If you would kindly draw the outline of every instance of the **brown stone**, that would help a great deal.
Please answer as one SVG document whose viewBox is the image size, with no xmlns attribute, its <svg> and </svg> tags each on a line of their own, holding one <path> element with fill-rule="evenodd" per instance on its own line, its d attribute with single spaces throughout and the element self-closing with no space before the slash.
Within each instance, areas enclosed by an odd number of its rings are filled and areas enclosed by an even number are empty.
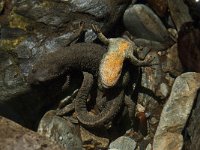
<svg viewBox="0 0 200 150">
<path fill-rule="evenodd" d="M 3 150 L 9 150 L 13 149 L 18 150 L 33 150 L 37 149 L 44 150 L 61 150 L 64 148 L 62 148 L 57 144 L 56 143 L 49 140 L 45 137 L 40 135 L 37 133 L 25 128 L 14 122 L 3 117 L 0 117 L 0 149 Z"/>
<path fill-rule="evenodd" d="M 166 0 L 148 0 L 148 2 L 151 8 L 161 17 L 163 17 L 166 13 L 168 8 L 168 4 Z"/>
</svg>

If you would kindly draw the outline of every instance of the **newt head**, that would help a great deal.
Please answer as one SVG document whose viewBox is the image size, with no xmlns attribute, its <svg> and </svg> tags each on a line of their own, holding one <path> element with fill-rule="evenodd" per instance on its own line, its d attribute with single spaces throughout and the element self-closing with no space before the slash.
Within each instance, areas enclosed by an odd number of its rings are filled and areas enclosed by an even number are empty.
<svg viewBox="0 0 200 150">
<path fill-rule="evenodd" d="M 132 47 L 130 42 L 124 39 L 120 38 L 115 38 L 109 40 L 108 52 L 104 54 L 104 56 L 101 62 L 99 70 L 99 76 L 101 84 L 104 88 L 108 88 L 112 87 L 116 85 L 121 75 L 121 73 L 124 61 L 126 57 L 126 54 L 130 51 Z"/>
</svg>

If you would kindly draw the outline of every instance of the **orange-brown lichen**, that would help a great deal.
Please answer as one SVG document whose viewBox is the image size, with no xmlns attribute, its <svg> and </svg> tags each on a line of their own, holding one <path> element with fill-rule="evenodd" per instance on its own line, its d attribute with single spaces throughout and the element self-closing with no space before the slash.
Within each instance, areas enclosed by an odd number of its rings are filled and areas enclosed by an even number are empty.
<svg viewBox="0 0 200 150">
<path fill-rule="evenodd" d="M 109 51 L 105 55 L 104 60 L 103 58 L 102 63 L 100 69 L 100 74 L 102 82 L 104 86 L 110 87 L 114 86 L 117 82 L 120 76 L 123 65 L 123 64 L 125 57 L 126 49 L 127 51 L 129 47 L 129 43 L 124 41 L 120 41 L 122 42 L 116 43 L 120 46 L 119 47 L 117 50 Z"/>
<path fill-rule="evenodd" d="M 129 42 L 125 41 L 121 41 L 119 44 L 119 50 L 118 50 L 120 53 L 125 53 L 126 51 L 126 49 L 127 51 L 130 45 Z M 122 54 L 122 55 L 123 55 L 124 54 Z"/>
</svg>

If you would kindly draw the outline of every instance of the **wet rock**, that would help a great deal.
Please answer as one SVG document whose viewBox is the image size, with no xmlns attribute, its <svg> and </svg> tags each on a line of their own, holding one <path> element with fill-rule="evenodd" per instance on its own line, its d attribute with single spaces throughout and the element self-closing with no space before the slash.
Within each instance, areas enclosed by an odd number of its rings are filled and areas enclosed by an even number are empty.
<svg viewBox="0 0 200 150">
<path fill-rule="evenodd" d="M 152 49 L 158 51 L 165 50 L 170 46 L 167 44 L 155 41 L 146 40 L 146 39 L 137 38 L 133 40 L 135 44 L 139 47 L 148 47 L 146 48 Z"/>
<path fill-rule="evenodd" d="M 200 106 L 200 95 L 198 91 L 198 95 L 196 100 L 196 104 L 194 106 L 194 110 L 193 108 L 192 114 L 189 120 L 188 119 L 188 124 L 186 128 L 186 132 L 188 133 L 188 137 L 186 137 L 185 144 L 185 150 L 198 150 L 200 146 L 200 140 L 199 136 L 200 128 L 199 123 L 200 125 L 200 112 L 199 114 Z"/>
<path fill-rule="evenodd" d="M 178 55 L 178 51 L 177 44 L 174 44 L 174 45 L 161 54 L 162 64 L 162 68 L 165 73 L 169 73 L 170 75 L 175 76 L 175 77 L 180 75 L 183 71 L 183 68 Z"/>
<path fill-rule="evenodd" d="M 138 96 L 138 99 L 139 103 L 146 107 L 146 104 L 150 102 L 148 101 L 155 101 L 155 100 L 157 96 L 157 100 L 159 96 L 161 96 L 158 92 L 159 89 L 161 84 L 164 82 L 162 79 L 164 76 L 164 71 L 163 73 L 161 65 L 153 65 L 155 66 L 147 67 L 143 67 L 142 70 L 141 87 L 140 92 Z M 160 57 L 157 55 L 155 59 L 155 62 L 160 63 Z"/>
<path fill-rule="evenodd" d="M 90 0 L 71 0 L 70 5 L 71 3 L 73 11 L 75 11 L 87 13 L 97 17 L 98 18 L 102 18 L 107 14 L 109 13 L 108 7 L 104 1 Z"/>
<path fill-rule="evenodd" d="M 170 149 L 170 150 L 174 149 L 175 150 L 182 149 L 183 143 L 183 138 L 181 134 L 184 127 L 188 118 L 194 102 L 195 98 L 197 94 L 197 90 L 199 89 L 200 85 L 198 81 L 200 80 L 200 75 L 197 73 L 189 72 L 191 73 L 187 73 L 180 75 L 182 76 L 177 77 L 172 88 L 172 91 L 169 98 L 164 107 L 162 111 L 159 124 L 154 138 L 153 145 L 153 149 L 155 150 L 159 150 L 161 149 L 166 150 Z"/>
<path fill-rule="evenodd" d="M 153 41 L 164 42 L 169 42 L 169 36 L 167 30 L 161 21 L 154 13 L 150 8 L 142 4 L 135 4 L 127 9 L 124 14 L 123 18 L 124 24 L 126 28 L 134 37 L 139 38 L 145 39 Z"/>
<path fill-rule="evenodd" d="M 109 148 L 110 149 L 125 150 L 134 150 L 136 148 L 136 144 L 137 144 L 134 140 L 126 136 L 122 136 L 118 138 L 114 141 L 110 143 Z"/>
<path fill-rule="evenodd" d="M 146 148 L 146 150 L 152 150 L 152 145 L 150 144 L 148 144 Z"/>
<path fill-rule="evenodd" d="M 1 27 L 0 32 L 0 39 L 14 39 L 19 37 L 22 36 L 26 35 L 26 33 L 23 29 L 17 28 L 3 27 Z"/>
<path fill-rule="evenodd" d="M 91 23 L 95 23 L 101 26 L 104 26 L 104 29 L 108 30 L 119 18 L 122 14 L 128 3 L 130 3 L 130 0 L 127 0 L 122 2 L 119 0 L 116 1 L 112 0 L 107 1 L 105 0 L 100 1 L 96 0 L 78 0 L 62 1 L 64 0 L 56 1 L 28 1 L 18 0 L 20 1 L 16 1 L 14 9 L 16 13 L 29 19 L 33 20 L 34 22 L 46 24 L 48 29 L 49 28 L 53 29 L 55 27 L 69 27 L 81 21 L 84 21 L 87 25 L 85 26 L 90 26 Z"/>
<path fill-rule="evenodd" d="M 0 4 L 0 14 L 3 10 L 5 1 L 1 1 Z"/>
<path fill-rule="evenodd" d="M 165 79 L 164 81 L 165 75 L 160 64 L 161 63 L 160 56 L 156 55 L 155 62 L 156 62 L 160 65 L 154 65 L 150 67 L 144 67 L 140 70 L 142 70 L 142 74 L 140 84 L 138 87 L 139 90 L 138 95 L 138 99 L 137 103 L 142 105 L 145 109 L 145 112 L 147 112 L 151 114 L 149 119 L 151 119 L 153 117 L 159 120 L 159 117 L 162 107 L 159 103 L 162 99 L 164 99 L 169 95 L 168 93 L 169 91 L 168 90 L 164 91 L 162 85 L 165 84 L 167 89 L 168 89 L 168 85 Z M 152 125 L 151 123 L 146 130 L 151 132 L 148 133 L 154 134 L 157 124 Z"/>
<path fill-rule="evenodd" d="M 69 46 L 70 43 L 77 39 L 78 39 L 77 30 L 77 32 L 69 32 L 61 34 L 62 35 L 47 38 L 44 36 L 39 36 L 41 35 L 35 36 L 30 36 L 28 37 L 23 41 L 15 48 L 14 52 L 16 52 L 19 60 L 21 70 L 24 76 L 27 76 L 32 67 L 34 63 L 40 59 L 40 57 L 51 52 L 53 52 L 59 49 L 64 48 L 67 46 Z"/>
<path fill-rule="evenodd" d="M 18 150 L 24 149 L 28 150 L 39 149 L 44 150 L 42 149 L 49 150 L 60 150 L 64 149 L 56 143 L 49 140 L 45 137 L 38 134 L 21 126 L 20 125 L 13 122 L 12 121 L 2 117 L 0 117 L 0 135 L 1 133 L 0 140 L 0 149 L 5 150 L 9 150 L 13 149 Z"/>
<path fill-rule="evenodd" d="M 94 30 L 90 29 L 86 31 L 85 36 L 85 40 L 83 41 L 88 42 L 93 42 L 97 37 L 97 35 L 92 31 Z"/>
<path fill-rule="evenodd" d="M 138 148 L 136 149 L 141 150 L 146 150 L 152 147 L 150 143 L 150 140 L 147 139 L 146 141 L 146 139 L 144 140 L 138 144 Z"/>
<path fill-rule="evenodd" d="M 189 13 L 187 5 L 184 2 L 184 0 L 175 0 L 177 1 L 172 0 L 168 0 L 168 5 L 170 12 L 172 18 L 174 23 L 175 23 L 176 27 L 176 28 L 179 32 L 181 26 L 182 26 L 183 23 L 187 22 L 191 22 L 192 20 L 192 19 Z"/>
<path fill-rule="evenodd" d="M 19 69 L 14 61 L 14 59 L 10 54 L 5 51 L 4 52 L 1 48 L 0 53 L 0 96 L 0 115 L 7 117 L 14 120 L 15 121 L 23 124 L 24 122 L 24 121 L 18 112 L 14 111 L 17 110 L 12 108 L 17 107 L 11 99 L 20 93 L 22 93 L 27 90 L 23 77 Z"/>
<path fill-rule="evenodd" d="M 169 87 L 166 83 L 161 83 L 160 86 L 160 92 L 159 90 L 160 94 L 161 95 L 164 97 L 167 97 L 168 96 L 170 92 Z"/>
<path fill-rule="evenodd" d="M 101 137 L 97 135 L 90 132 L 84 128 L 82 127 L 80 127 L 81 139 L 82 139 L 83 147 L 87 149 L 107 149 L 109 144 L 109 139 L 105 138 L 101 136 Z M 100 131 L 103 136 L 102 132 L 103 133 L 104 133 L 103 129 L 102 131 Z M 105 134 L 104 135 L 105 137 Z"/>
<path fill-rule="evenodd" d="M 168 4 L 166 0 L 148 0 L 148 3 L 153 10 L 161 17 L 165 17 L 163 16 L 166 15 L 168 7 Z"/>
<path fill-rule="evenodd" d="M 34 129 L 37 125 L 38 121 L 46 110 L 51 106 L 52 106 L 57 102 L 59 93 L 62 94 L 62 85 L 63 81 L 60 83 L 53 83 L 49 87 L 39 87 L 35 88 L 30 86 L 26 84 L 26 79 L 19 66 L 21 65 L 18 60 L 16 56 L 9 53 L 5 49 L 0 49 L 0 105 L 0 115 L 8 118 L 20 124 L 29 128 Z M 22 53 L 18 56 L 26 58 L 29 53 Z"/>
<path fill-rule="evenodd" d="M 38 133 L 52 139 L 53 140 L 60 144 L 64 147 L 68 149 L 80 149 L 82 148 L 82 144 L 79 133 L 78 128 L 67 120 L 58 116 L 55 115 L 55 111 L 48 111 L 41 120 L 38 129 Z"/>
</svg>

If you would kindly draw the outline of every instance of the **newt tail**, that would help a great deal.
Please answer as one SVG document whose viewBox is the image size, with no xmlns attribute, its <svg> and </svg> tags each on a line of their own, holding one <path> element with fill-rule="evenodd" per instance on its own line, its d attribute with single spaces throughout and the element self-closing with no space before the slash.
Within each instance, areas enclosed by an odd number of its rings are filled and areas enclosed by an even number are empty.
<svg viewBox="0 0 200 150">
<path fill-rule="evenodd" d="M 75 100 L 75 112 L 76 110 L 78 120 L 85 126 L 91 128 L 99 128 L 108 125 L 117 114 L 119 112 L 123 102 L 125 95 L 124 90 L 120 89 L 117 93 L 113 99 L 113 97 L 109 98 L 112 100 L 106 102 L 106 105 L 104 109 L 97 115 L 93 115 L 89 113 L 86 107 L 87 99 L 93 84 L 93 77 L 92 75 L 88 73 L 84 73 L 84 78 L 81 86 Z"/>
</svg>

